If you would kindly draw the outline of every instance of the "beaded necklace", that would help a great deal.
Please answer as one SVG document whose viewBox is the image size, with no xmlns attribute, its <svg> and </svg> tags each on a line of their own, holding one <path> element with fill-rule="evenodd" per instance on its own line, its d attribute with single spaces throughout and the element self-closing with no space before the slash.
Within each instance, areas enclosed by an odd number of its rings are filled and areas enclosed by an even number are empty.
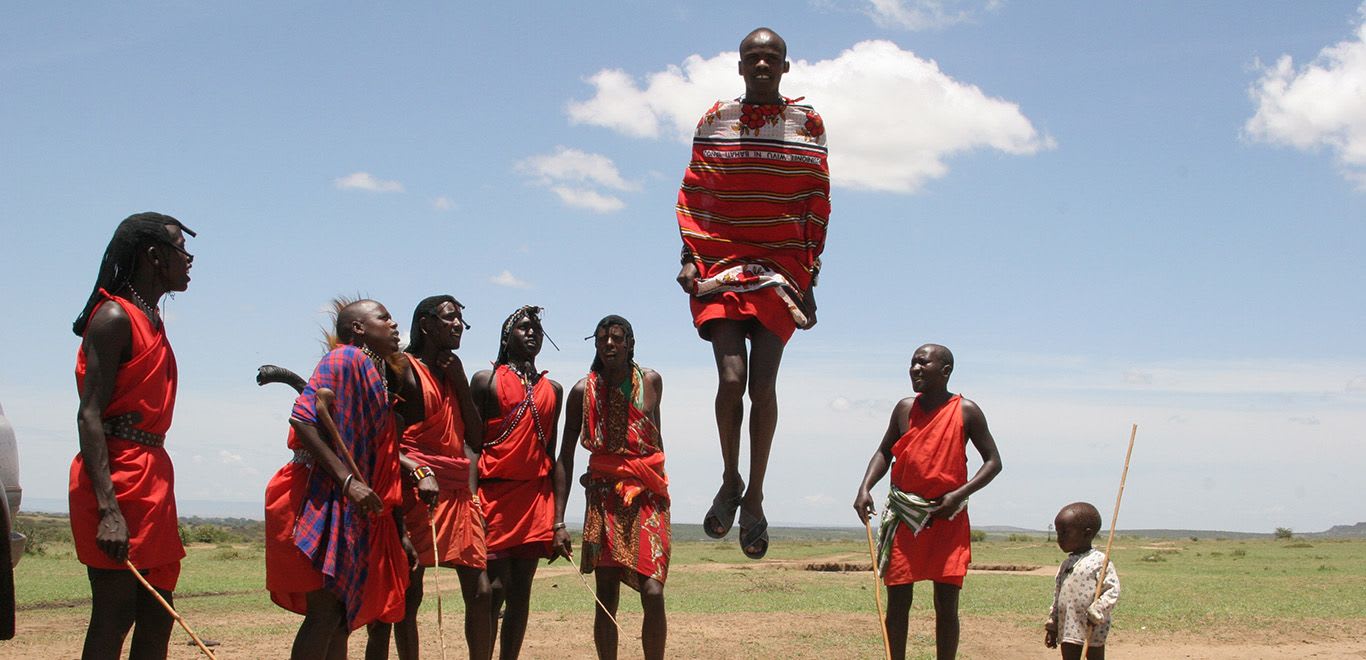
<svg viewBox="0 0 1366 660">
<path fill-rule="evenodd" d="M 150 318 L 154 322 L 159 325 L 161 321 L 158 308 L 149 304 L 144 300 L 133 286 L 130 284 L 125 287 L 131 294 L 134 302 L 139 305 L 142 309 Z"/>
<path fill-rule="evenodd" d="M 385 361 L 368 347 L 362 345 L 361 350 L 371 361 L 380 374 L 384 390 L 388 393 L 389 385 Z"/>
</svg>

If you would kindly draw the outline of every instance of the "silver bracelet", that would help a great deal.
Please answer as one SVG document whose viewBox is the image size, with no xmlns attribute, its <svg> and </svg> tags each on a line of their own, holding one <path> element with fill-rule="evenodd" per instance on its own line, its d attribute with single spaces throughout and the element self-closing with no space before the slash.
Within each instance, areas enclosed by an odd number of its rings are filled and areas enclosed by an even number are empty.
<svg viewBox="0 0 1366 660">
<path fill-rule="evenodd" d="M 343 496 L 346 496 L 349 490 L 349 486 L 350 482 L 354 479 L 354 473 L 350 473 L 343 482 L 342 491 Z"/>
<path fill-rule="evenodd" d="M 557 531 L 562 529 L 566 529 L 566 524 L 562 522 L 552 524 L 552 531 Z"/>
</svg>

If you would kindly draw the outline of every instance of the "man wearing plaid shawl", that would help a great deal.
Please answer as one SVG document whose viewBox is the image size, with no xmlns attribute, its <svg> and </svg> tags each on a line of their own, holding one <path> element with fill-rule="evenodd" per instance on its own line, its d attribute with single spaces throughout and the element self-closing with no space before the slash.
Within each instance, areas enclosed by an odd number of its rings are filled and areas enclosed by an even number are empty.
<svg viewBox="0 0 1366 660">
<path fill-rule="evenodd" d="M 382 304 L 371 300 L 361 300 L 342 307 L 337 316 L 336 335 L 339 346 L 325 355 L 293 407 L 290 446 L 296 450 L 296 459 L 279 471 L 267 487 L 267 586 L 275 603 L 305 616 L 294 642 L 291 658 L 325 658 L 345 646 L 349 632 L 372 621 L 396 622 L 403 617 L 411 551 L 402 523 L 397 428 L 389 393 L 387 359 L 399 350 L 398 327 Z M 325 388 L 336 394 L 324 417 L 318 404 L 318 391 Z"/>
</svg>

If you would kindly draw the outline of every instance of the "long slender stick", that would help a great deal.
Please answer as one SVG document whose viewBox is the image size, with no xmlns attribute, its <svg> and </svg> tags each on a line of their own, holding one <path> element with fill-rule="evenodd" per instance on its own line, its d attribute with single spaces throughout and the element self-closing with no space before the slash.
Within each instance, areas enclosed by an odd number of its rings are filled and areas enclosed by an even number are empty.
<svg viewBox="0 0 1366 660">
<path fill-rule="evenodd" d="M 1137 430 L 1137 423 L 1132 426 L 1118 492 L 1113 512 L 1102 566 L 1098 575 L 1096 591 L 1093 597 L 1093 602 L 1101 596 L 1110 560 L 1110 554 L 1115 534 L 1118 516 L 1127 477 L 1128 470 Z M 1083 645 L 1082 655 L 1084 659 L 1089 650 L 1091 634 L 1091 626 L 1088 626 L 1088 633 Z"/>
<path fill-rule="evenodd" d="M 161 605 L 189 635 L 203 653 L 211 660 L 216 660 L 216 656 L 212 652 L 193 631 L 182 617 L 141 574 L 131 562 L 126 558 L 124 563 L 146 590 L 152 594 Z"/>
<path fill-rule="evenodd" d="M 332 436 L 334 443 L 339 449 L 339 454 L 343 457 L 356 480 L 366 483 L 349 448 L 345 443 L 331 413 L 330 409 L 335 399 L 335 392 L 328 388 L 319 388 L 315 394 L 317 415 L 324 427 Z"/>
<path fill-rule="evenodd" d="M 595 590 L 590 587 L 583 573 L 571 565 L 571 571 L 577 575 L 584 587 L 593 597 L 597 604 L 608 617 L 617 629 L 620 635 L 624 635 L 624 631 L 616 619 L 597 596 Z"/>
<path fill-rule="evenodd" d="M 436 592 L 437 601 L 438 634 L 439 638 L 442 660 L 446 660 L 446 646 L 444 638 L 442 600 L 437 571 L 440 565 L 440 555 L 438 547 L 438 539 L 433 515 L 429 507 L 429 524 L 431 532 L 434 560 L 432 577 Z"/>
<path fill-rule="evenodd" d="M 866 531 L 874 581 L 874 592 L 878 613 L 884 648 L 887 660 L 891 660 L 891 654 L 889 637 L 886 625 L 886 621 L 881 601 L 881 584 L 878 574 L 878 561 L 875 549 L 869 520 L 865 518 L 865 527 Z"/>
</svg>

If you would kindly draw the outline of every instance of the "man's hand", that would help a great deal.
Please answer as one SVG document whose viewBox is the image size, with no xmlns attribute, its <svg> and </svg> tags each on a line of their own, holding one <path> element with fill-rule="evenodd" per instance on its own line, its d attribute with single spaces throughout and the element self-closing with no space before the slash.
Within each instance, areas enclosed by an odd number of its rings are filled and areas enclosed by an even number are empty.
<svg viewBox="0 0 1366 660">
<path fill-rule="evenodd" d="M 97 530 L 96 537 L 97 547 L 107 555 L 117 561 L 122 562 L 127 558 L 129 545 L 129 535 L 125 519 L 117 508 L 105 512 L 101 517 Z"/>
<path fill-rule="evenodd" d="M 382 500 L 365 483 L 356 478 L 351 478 L 347 483 L 346 497 L 364 513 L 368 515 L 378 514 L 382 509 Z"/>
<path fill-rule="evenodd" d="M 557 557 L 564 557 L 568 562 L 573 562 L 572 551 L 572 539 L 570 534 L 566 528 L 555 529 L 552 547 L 552 556 L 549 561 L 553 563 Z"/>
<path fill-rule="evenodd" d="M 401 546 L 407 558 L 410 572 L 416 571 L 419 566 L 419 557 L 414 545 L 412 543 L 410 536 L 406 533 L 401 533 L 400 538 Z"/>
<path fill-rule="evenodd" d="M 417 483 L 417 492 L 418 498 L 430 507 L 435 507 L 439 494 L 439 487 L 434 475 L 429 474 L 421 479 Z"/>
<path fill-rule="evenodd" d="M 932 501 L 932 506 L 930 509 L 930 515 L 936 519 L 947 519 L 955 515 L 962 506 L 967 497 L 959 491 L 955 490 L 948 493 L 942 497 Z"/>
<path fill-rule="evenodd" d="M 691 295 L 697 290 L 697 283 L 700 273 L 695 263 L 690 261 L 683 264 L 676 278 L 676 280 L 685 293 Z"/>
<path fill-rule="evenodd" d="M 1045 637 L 1044 641 L 1046 648 L 1057 648 L 1057 634 L 1056 621 L 1050 620 L 1045 623 Z"/>
<path fill-rule="evenodd" d="M 868 490 L 861 488 L 854 501 L 853 506 L 861 522 L 866 523 L 875 512 L 873 499 Z"/>
</svg>

